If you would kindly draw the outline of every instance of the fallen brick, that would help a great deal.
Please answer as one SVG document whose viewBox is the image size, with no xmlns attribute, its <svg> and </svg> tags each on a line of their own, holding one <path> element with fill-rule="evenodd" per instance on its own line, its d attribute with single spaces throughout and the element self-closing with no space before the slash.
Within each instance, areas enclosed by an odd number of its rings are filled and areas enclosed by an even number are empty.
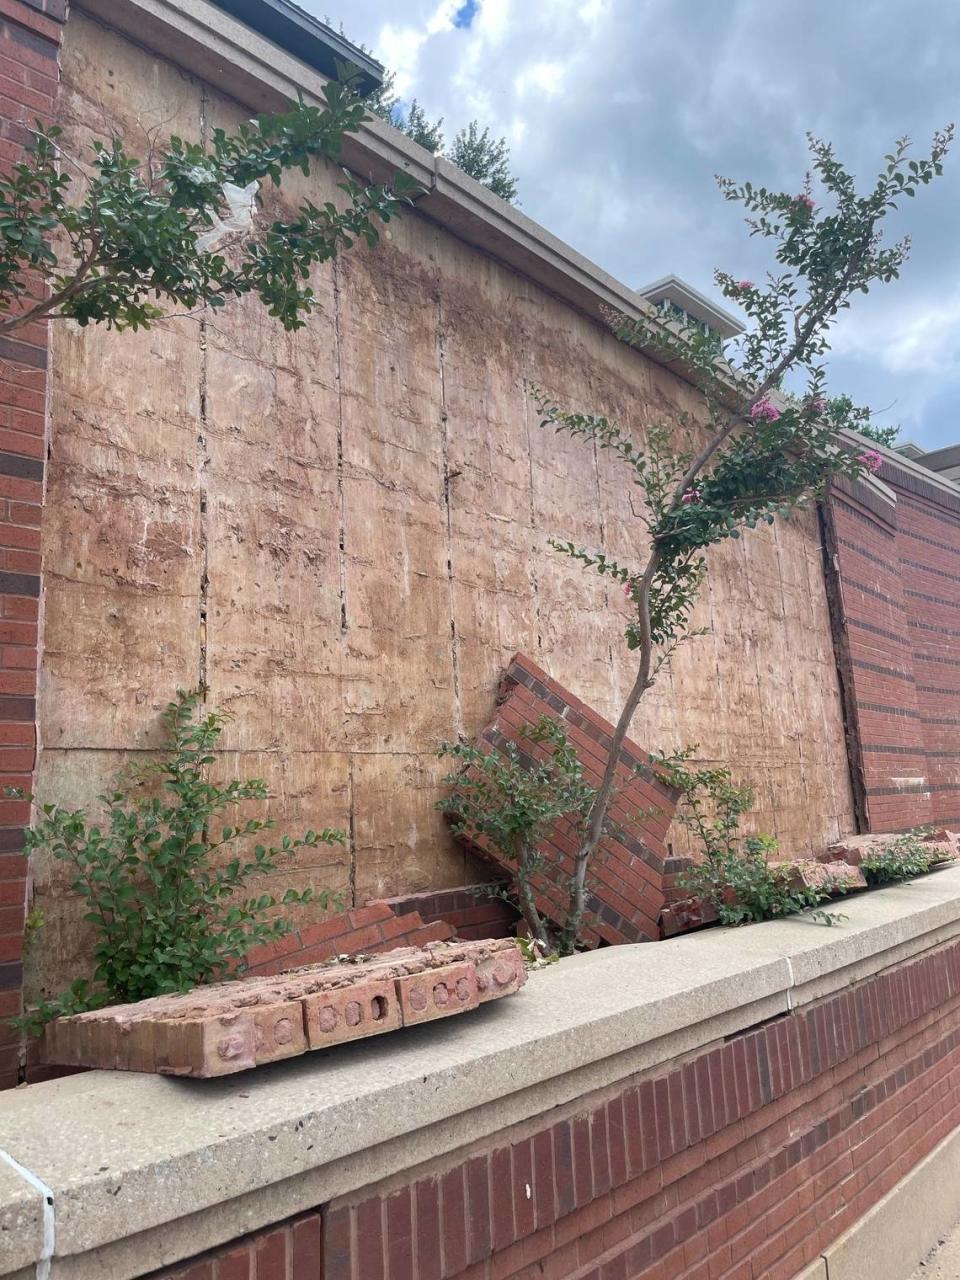
<svg viewBox="0 0 960 1280">
<path fill-rule="evenodd" d="M 857 867 L 840 860 L 822 862 L 812 859 L 777 860 L 770 863 L 771 869 L 779 872 L 791 887 L 821 889 L 827 892 L 844 892 L 867 887 L 864 875 Z"/>
<path fill-rule="evenodd" d="M 404 1025 L 411 1025 L 452 1015 L 476 1007 L 479 1003 L 476 966 L 470 963 L 461 963 L 397 978 L 397 989 Z"/>
<path fill-rule="evenodd" d="M 829 846 L 817 856 L 823 862 L 843 861 L 852 866 L 859 866 L 864 856 L 874 852 L 883 851 L 901 837 L 897 834 L 882 833 L 846 837 L 841 841 Z M 960 854 L 960 834 L 939 827 L 919 838 L 934 859 L 934 864 L 956 859 Z"/>
<path fill-rule="evenodd" d="M 331 989 L 306 997 L 303 1002 L 308 1043 L 311 1050 L 396 1029 L 404 1024 L 395 981 L 388 979 L 375 979 L 368 981 L 358 981 L 338 989 Z"/>
<path fill-rule="evenodd" d="M 58 1019 L 46 1029 L 47 1060 L 63 1065 L 146 1071 L 203 1078 L 222 1076 L 331 1045 L 465 1012 L 482 1003 L 517 992 L 527 977 L 517 942 L 507 938 L 468 942 L 433 942 L 424 947 L 403 947 L 374 956 L 360 956 L 315 965 L 274 976 L 251 977 Z"/>
</svg>

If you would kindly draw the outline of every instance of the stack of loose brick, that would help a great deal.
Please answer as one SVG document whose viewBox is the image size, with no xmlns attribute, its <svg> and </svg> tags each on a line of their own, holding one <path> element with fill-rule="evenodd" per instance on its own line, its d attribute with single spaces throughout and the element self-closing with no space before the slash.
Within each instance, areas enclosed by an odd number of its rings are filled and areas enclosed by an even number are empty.
<svg viewBox="0 0 960 1280">
<path fill-rule="evenodd" d="M 252 951 L 247 958 L 247 975 L 254 977 L 275 975 L 297 967 L 319 963 L 341 955 L 374 954 L 402 946 L 422 946 L 451 939 L 455 930 L 443 921 L 424 922 L 416 910 L 398 915 L 388 902 L 381 901 L 338 914 L 325 922 L 310 925 Z"/>
<path fill-rule="evenodd" d="M 35 708 L 40 580 L 40 530 L 44 480 L 47 329 L 43 323 L 32 323 L 0 339 L 0 786 L 30 789 L 35 759 Z M 58 57 L 66 0 L 0 0 L 0 171 L 6 173 L 22 158 L 35 119 L 53 119 L 59 82 Z M 0 797 L 0 1088 L 17 1082 L 20 1045 L 6 1018 L 21 1011 L 22 970 L 21 961 L 27 883 L 26 862 L 23 852 L 23 828 L 29 819 L 29 801 Z M 39 281 L 26 281 L 39 291 Z"/>
<path fill-rule="evenodd" d="M 618 792 L 610 810 L 610 824 L 588 874 L 588 908 L 583 940 L 589 946 L 657 940 L 662 906 L 666 832 L 675 810 L 676 794 L 656 776 L 647 753 L 628 740 L 621 751 L 617 774 Z M 518 747 L 522 759 L 544 758 L 546 753 L 523 734 L 545 715 L 560 721 L 583 766 L 586 781 L 598 785 L 606 765 L 613 726 L 520 653 L 511 662 L 501 683 L 496 714 L 481 736 L 483 743 L 501 751 L 509 741 Z M 566 921 L 567 887 L 578 845 L 572 822 L 558 821 L 543 846 L 544 864 L 532 881 L 538 908 L 549 919 L 560 925 Z M 512 868 L 494 850 L 479 844 L 476 850 L 506 872 Z"/>
<path fill-rule="evenodd" d="M 517 943 L 503 939 L 482 942 L 442 942 L 422 948 L 396 948 L 379 957 L 340 961 L 296 970 L 277 978 L 263 977 L 198 988 L 188 994 L 163 996 L 58 1019 L 47 1030 L 47 1054 L 61 1064 L 210 1078 L 221 1076 L 331 1046 L 458 1014 L 518 991 L 527 978 Z"/>
</svg>

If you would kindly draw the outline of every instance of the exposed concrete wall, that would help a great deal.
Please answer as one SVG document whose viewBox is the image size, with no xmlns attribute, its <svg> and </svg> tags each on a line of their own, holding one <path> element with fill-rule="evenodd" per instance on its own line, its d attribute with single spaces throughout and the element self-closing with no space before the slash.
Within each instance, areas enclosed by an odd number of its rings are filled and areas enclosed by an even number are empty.
<svg viewBox="0 0 960 1280">
<path fill-rule="evenodd" d="M 41 702 L 41 798 L 84 802 L 130 751 L 156 745 L 156 714 L 176 688 L 207 680 L 212 701 L 237 715 L 224 737 L 224 769 L 266 777 L 277 797 L 272 809 L 282 828 L 339 824 L 351 831 L 347 852 L 310 851 L 284 881 L 340 888 L 353 900 L 462 883 L 472 875 L 433 807 L 443 766 L 434 756 L 439 739 L 475 731 L 488 719 L 500 670 L 520 648 L 605 716 L 615 716 L 632 671 L 622 640 L 622 596 L 549 550 L 551 534 L 628 556 L 636 534 L 630 477 L 584 447 L 542 432 L 521 380 L 528 377 L 571 406 L 606 412 L 641 432 L 650 420 L 698 410 L 691 387 L 613 339 L 603 327 L 415 212 L 392 224 L 378 249 L 354 251 L 315 281 L 323 306 L 300 334 L 288 336 L 253 303 L 232 304 L 214 317 L 171 320 L 142 336 L 58 328 L 54 353 L 49 512 L 45 533 L 47 629 Z M 852 808 L 816 523 L 806 516 L 718 549 L 698 620 L 713 631 L 685 647 L 642 707 L 633 736 L 650 749 L 700 742 L 704 758 L 728 763 L 758 787 L 757 827 L 777 833 L 787 851 L 822 843 L 852 828 Z M 183 72 L 76 11 L 66 31 L 62 117 L 71 147 L 118 126 L 135 154 L 151 128 L 195 138 L 246 113 Z M 84 943 L 58 869 L 38 865 L 35 894 L 48 920 L 45 979 L 72 971 Z M 334 174 L 310 180 L 315 195 L 332 191 Z"/>
</svg>

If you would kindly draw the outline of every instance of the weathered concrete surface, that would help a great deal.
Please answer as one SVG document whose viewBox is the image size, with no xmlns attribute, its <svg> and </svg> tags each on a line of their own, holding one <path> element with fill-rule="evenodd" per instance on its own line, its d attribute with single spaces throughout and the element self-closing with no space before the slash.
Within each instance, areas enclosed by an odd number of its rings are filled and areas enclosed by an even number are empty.
<svg viewBox="0 0 960 1280">
<path fill-rule="evenodd" d="M 281 830 L 340 824 L 352 832 L 346 851 L 311 850 L 281 881 L 342 889 L 351 902 L 477 880 L 477 867 L 455 846 L 434 806 L 444 765 L 434 757 L 439 739 L 477 732 L 489 718 L 499 675 L 513 653 L 521 649 L 609 720 L 632 679 L 622 595 L 549 550 L 550 535 L 606 545 L 610 554 L 640 559 L 631 478 L 578 444 L 542 431 L 521 380 L 527 376 L 572 406 L 615 414 L 641 436 L 646 422 L 700 411 L 692 389 L 532 282 L 412 211 L 390 227 L 376 251 L 356 250 L 313 282 L 323 305 L 303 331 L 288 337 L 250 300 L 208 317 L 171 320 L 142 336 L 58 328 L 53 363 L 50 493 L 44 533 L 47 645 L 42 683 L 40 799 L 87 802 L 129 750 L 156 746 L 157 714 L 176 688 L 208 680 L 212 700 L 237 714 L 224 740 L 223 772 L 265 776 Z M 697 619 L 713 632 L 685 646 L 645 702 L 633 734 L 653 749 L 700 742 L 704 758 L 729 765 L 757 787 L 756 828 L 774 833 L 787 854 L 830 842 L 852 827 L 852 810 L 815 518 L 803 516 L 719 549 Z M 246 110 L 77 11 L 69 24 L 64 52 L 63 122 L 69 147 L 118 125 L 135 154 L 152 127 L 190 137 L 246 117 Z M 32 993 L 59 986 L 78 972 L 87 943 L 61 867 L 36 867 L 36 897 L 49 923 Z M 296 182 L 323 199 L 333 190 L 333 174 Z"/>
<path fill-rule="evenodd" d="M 945 1236 L 960 1215 L 960 1130 L 955 1130 L 904 1176 L 877 1204 L 824 1252 L 829 1280 L 919 1280 L 958 1280 L 960 1252 L 956 1238 L 927 1260 L 927 1255 Z"/>
<path fill-rule="evenodd" d="M 274 977 L 257 977 L 198 988 L 186 994 L 168 995 L 56 1019 L 45 1031 L 44 1057 L 52 1063 L 206 1078 L 223 1076 L 326 1047 L 469 1011 L 488 1001 L 517 992 L 527 979 L 518 944 L 507 938 L 474 942 L 439 942 L 420 948 L 402 947 L 373 958 L 362 956 L 296 969 Z"/>
<path fill-rule="evenodd" d="M 960 1220 L 949 1234 L 941 1239 L 937 1246 L 931 1251 L 912 1274 L 909 1280 L 956 1280 L 960 1275 Z M 956 1207 L 960 1212 L 960 1202 Z"/>
<path fill-rule="evenodd" d="M 960 867 L 915 883 L 850 899 L 844 924 L 828 930 L 801 918 L 733 930 L 715 930 L 658 944 L 606 948 L 536 971 L 516 998 L 485 1006 L 468 1019 L 436 1021 L 391 1039 L 334 1047 L 327 1053 L 274 1064 L 248 1076 L 204 1083 L 129 1073 L 88 1073 L 9 1092 L 0 1111 L 0 1146 L 56 1192 L 57 1272 L 69 1277 L 136 1276 L 392 1175 L 781 1014 L 874 971 L 922 953 L 960 931 Z"/>
</svg>

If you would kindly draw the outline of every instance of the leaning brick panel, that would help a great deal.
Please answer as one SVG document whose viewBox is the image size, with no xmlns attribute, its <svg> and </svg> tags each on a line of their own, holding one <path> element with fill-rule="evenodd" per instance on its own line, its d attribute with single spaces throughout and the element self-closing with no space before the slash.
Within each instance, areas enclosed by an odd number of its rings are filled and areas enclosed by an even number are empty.
<svg viewBox="0 0 960 1280">
<path fill-rule="evenodd" d="M 621 750 L 617 773 L 618 793 L 611 807 L 608 829 L 588 874 L 588 907 L 582 939 L 588 946 L 640 942 L 659 938 L 659 916 L 664 903 L 663 880 L 666 832 L 675 811 L 676 795 L 655 774 L 648 754 L 628 739 Z M 614 727 L 550 677 L 526 656 L 518 653 L 507 668 L 501 683 L 496 714 L 480 736 L 487 745 L 501 751 L 508 742 L 516 744 L 523 753 L 535 758 L 540 749 L 523 737 L 525 727 L 535 725 L 544 714 L 562 722 L 590 783 L 598 784 L 606 765 Z M 533 882 L 538 908 L 549 920 L 562 925 L 565 915 L 565 885 L 572 872 L 578 842 L 570 821 L 558 821 L 544 845 L 545 863 Z M 485 846 L 476 850 L 503 871 L 510 871 L 510 865 Z"/>
</svg>

